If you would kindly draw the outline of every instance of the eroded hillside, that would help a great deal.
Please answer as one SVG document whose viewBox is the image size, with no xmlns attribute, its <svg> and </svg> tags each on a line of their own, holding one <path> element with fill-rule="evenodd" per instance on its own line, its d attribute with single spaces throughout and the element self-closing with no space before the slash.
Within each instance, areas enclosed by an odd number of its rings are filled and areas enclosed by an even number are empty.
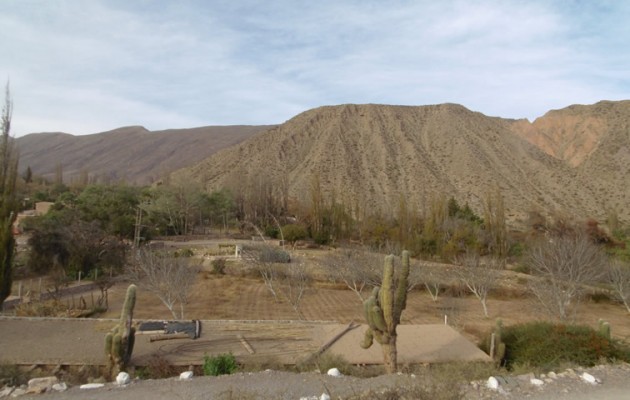
<svg viewBox="0 0 630 400">
<path fill-rule="evenodd" d="M 430 197 L 442 194 L 453 196 L 480 211 L 485 197 L 498 186 L 505 199 L 511 220 L 523 220 L 530 209 L 544 212 L 602 216 L 594 205 L 599 202 L 589 186 L 583 184 L 577 190 L 574 183 L 580 181 L 580 171 L 571 168 L 563 161 L 551 156 L 513 132 L 514 121 L 488 117 L 454 104 L 429 106 L 344 105 L 318 108 L 304 112 L 283 124 L 238 145 L 220 152 L 191 168 L 177 172 L 176 177 L 189 176 L 202 182 L 210 189 L 247 182 L 246 177 L 258 174 L 278 181 L 285 175 L 290 197 L 308 201 L 310 183 L 313 176 L 318 176 L 324 191 L 351 204 L 360 203 L 362 208 L 394 213 L 401 195 L 406 197 L 409 205 L 421 210 Z"/>
</svg>

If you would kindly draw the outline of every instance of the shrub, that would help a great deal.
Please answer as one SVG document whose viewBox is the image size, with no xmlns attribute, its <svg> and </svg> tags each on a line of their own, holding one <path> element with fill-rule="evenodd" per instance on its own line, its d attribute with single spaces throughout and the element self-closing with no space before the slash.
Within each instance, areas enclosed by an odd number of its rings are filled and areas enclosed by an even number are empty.
<svg viewBox="0 0 630 400">
<path fill-rule="evenodd" d="M 138 371 L 141 378 L 146 379 L 163 379 L 171 377 L 176 374 L 176 369 L 167 359 L 162 356 L 158 355 L 153 355 L 148 361 L 146 366 L 143 370 Z"/>
<path fill-rule="evenodd" d="M 502 340 L 506 346 L 505 364 L 510 370 L 516 365 L 526 364 L 532 367 L 539 367 L 547 370 L 555 368 L 564 363 L 570 363 L 582 366 L 592 366 L 603 360 L 611 361 L 615 360 L 630 361 L 630 349 L 618 342 L 604 337 L 588 326 L 556 324 L 548 322 L 532 322 L 505 327 L 502 336 Z M 488 337 L 483 340 L 480 347 L 487 352 L 487 345 L 490 341 Z"/>
<path fill-rule="evenodd" d="M 4 363 L 0 363 L 0 387 L 5 385 L 10 386 L 18 386 L 27 382 L 29 378 L 27 374 L 22 373 L 17 365 L 13 364 Z"/>
<path fill-rule="evenodd" d="M 230 353 L 228 354 L 221 354 L 217 356 L 212 357 L 206 356 L 204 358 L 203 369 L 204 375 L 209 376 L 229 375 L 236 371 L 238 368 L 235 357 Z"/>
<path fill-rule="evenodd" d="M 221 275 L 225 274 L 226 263 L 226 259 L 222 258 L 217 258 L 211 261 L 212 268 L 212 273 Z"/>
<path fill-rule="evenodd" d="M 279 231 L 277 227 L 275 226 L 269 225 L 271 226 L 266 226 L 264 230 L 264 235 L 271 238 L 277 239 L 279 236 Z"/>
<path fill-rule="evenodd" d="M 300 240 L 302 240 L 306 238 L 308 234 L 306 229 L 304 226 L 295 224 L 288 224 L 282 228 L 284 239 L 289 242 L 294 242 Z"/>
<path fill-rule="evenodd" d="M 184 248 L 177 250 L 174 254 L 175 258 L 176 257 L 188 258 L 194 256 L 194 252 L 192 249 L 188 248 Z"/>
<path fill-rule="evenodd" d="M 265 263 L 290 263 L 290 254 L 283 250 L 282 249 L 269 246 L 263 246 L 259 255 L 259 261 Z"/>
</svg>

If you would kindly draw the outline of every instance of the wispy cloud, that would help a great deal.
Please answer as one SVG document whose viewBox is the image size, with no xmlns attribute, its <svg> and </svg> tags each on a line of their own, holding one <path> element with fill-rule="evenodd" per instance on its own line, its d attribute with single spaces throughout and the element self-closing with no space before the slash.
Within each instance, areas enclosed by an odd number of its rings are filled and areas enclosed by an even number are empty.
<svg viewBox="0 0 630 400">
<path fill-rule="evenodd" d="M 92 133 L 127 125 L 144 125 L 150 130 L 220 124 L 265 124 L 281 122 L 308 108 L 331 104 L 348 103 L 427 104 L 455 102 L 490 115 L 514 118 L 539 116 L 547 110 L 572 104 L 630 97 L 630 55 L 628 51 L 630 7 L 627 2 L 523 1 L 331 1 L 306 2 L 280 1 L 83 1 L 5 0 L 0 18 L 0 46 L 6 55 L 0 58 L 0 78 L 9 77 L 14 98 L 14 133 L 18 135 L 41 131 L 64 131 L 74 133 Z"/>
</svg>

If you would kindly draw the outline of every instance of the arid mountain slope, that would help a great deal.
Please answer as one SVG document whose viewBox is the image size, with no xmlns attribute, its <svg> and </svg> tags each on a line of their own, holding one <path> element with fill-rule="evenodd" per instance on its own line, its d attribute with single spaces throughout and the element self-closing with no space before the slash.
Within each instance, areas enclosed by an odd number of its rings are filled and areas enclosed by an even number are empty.
<svg viewBox="0 0 630 400">
<path fill-rule="evenodd" d="M 454 104 L 429 106 L 344 105 L 318 108 L 304 112 L 283 124 L 238 145 L 215 154 L 192 168 L 177 172 L 175 176 L 190 176 L 205 183 L 211 189 L 247 181 L 241 175 L 263 174 L 277 180 L 282 176 L 288 177 L 288 190 L 291 197 L 307 200 L 313 175 L 319 176 L 324 191 L 353 204 L 357 202 L 365 208 L 394 213 L 401 195 L 406 197 L 409 205 L 421 209 L 431 196 L 443 194 L 471 204 L 477 211 L 481 210 L 483 199 L 498 186 L 504 197 L 507 209 L 513 219 L 522 219 L 527 211 L 535 209 L 551 212 L 563 210 L 582 216 L 591 212 L 590 205 L 596 203 L 588 187 L 581 188 L 577 197 L 567 182 L 577 179 L 578 172 L 569 168 L 562 161 L 550 156 L 512 132 L 514 121 L 488 117 Z"/>
<path fill-rule="evenodd" d="M 129 183 L 146 184 L 175 170 L 195 164 L 219 150 L 236 144 L 270 127 L 268 126 L 224 126 L 169 130 L 151 132 L 142 127 L 132 126 L 92 135 L 76 136 L 64 133 L 41 133 L 27 135 L 16 139 L 20 152 L 20 169 L 25 170 L 29 165 L 34 174 L 50 178 L 54 178 L 57 166 L 61 164 L 65 182 L 70 183 L 82 174 L 88 173 L 91 180 L 114 181 L 123 179 Z"/>
<path fill-rule="evenodd" d="M 592 105 L 573 105 L 563 109 L 551 111 L 530 124 L 526 121 L 518 121 L 513 124 L 513 131 L 553 156 L 564 161 L 576 171 L 576 179 L 567 183 L 577 192 L 586 185 L 594 190 L 596 202 L 589 207 L 605 212 L 613 210 L 628 218 L 628 203 L 630 199 L 630 101 L 602 101 Z"/>
</svg>

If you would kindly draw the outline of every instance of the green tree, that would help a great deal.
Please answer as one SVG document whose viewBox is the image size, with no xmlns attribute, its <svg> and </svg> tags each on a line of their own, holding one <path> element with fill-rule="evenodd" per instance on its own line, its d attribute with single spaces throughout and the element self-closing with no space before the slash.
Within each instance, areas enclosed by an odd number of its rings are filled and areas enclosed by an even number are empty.
<svg viewBox="0 0 630 400">
<path fill-rule="evenodd" d="M 89 185 L 76 197 L 76 206 L 81 214 L 81 219 L 89 222 L 95 220 L 100 221 L 102 228 L 107 232 L 119 237 L 132 238 L 134 234 L 134 227 L 137 208 L 142 195 L 140 188 L 123 185 Z"/>
<path fill-rule="evenodd" d="M 12 113 L 12 102 L 10 96 L 9 86 L 7 83 L 5 94 L 5 104 L 2 110 L 0 140 L 0 306 L 10 294 L 12 283 L 12 267 L 15 245 L 12 229 L 13 224 L 17 215 L 18 203 L 16 200 L 16 186 L 18 171 L 18 155 L 13 140 L 10 136 L 10 129 Z"/>
<path fill-rule="evenodd" d="M 211 226 L 216 224 L 222 226 L 224 231 L 227 231 L 229 222 L 235 217 L 235 203 L 229 191 L 225 190 L 219 190 L 219 191 L 212 192 L 208 198 L 207 210 L 208 214 L 209 224 Z"/>
<path fill-rule="evenodd" d="M 163 185 L 152 191 L 150 203 L 142 207 L 147 214 L 150 220 L 158 230 L 166 234 L 183 235 L 191 233 L 208 203 L 208 197 L 199 184 L 192 181 L 184 180 L 185 181 L 173 182 L 169 185 Z"/>
<path fill-rule="evenodd" d="M 46 273 L 54 267 L 61 267 L 68 276 L 77 276 L 80 271 L 84 277 L 96 270 L 106 271 L 121 269 L 125 259 L 125 246 L 118 238 L 103 231 L 100 227 L 100 222 L 96 220 L 88 222 L 79 218 L 79 213 L 75 210 L 66 209 L 57 211 L 50 211 L 47 215 L 33 218 L 29 223 L 28 228 L 32 233 L 28 243 L 31 248 L 29 255 L 28 266 L 31 271 L 39 273 Z"/>
</svg>

